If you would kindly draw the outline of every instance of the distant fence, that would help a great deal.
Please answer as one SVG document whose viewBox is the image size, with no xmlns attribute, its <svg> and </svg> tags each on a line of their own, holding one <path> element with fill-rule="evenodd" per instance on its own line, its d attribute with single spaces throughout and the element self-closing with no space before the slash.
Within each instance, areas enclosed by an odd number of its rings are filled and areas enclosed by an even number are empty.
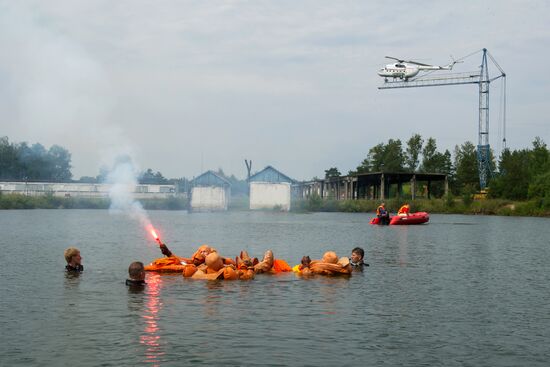
<svg viewBox="0 0 550 367">
<path fill-rule="evenodd" d="M 19 194 L 31 196 L 51 195 L 61 197 L 95 197 L 100 198 L 109 197 L 109 193 L 113 185 L 109 184 L 68 183 L 29 182 L 0 182 L 0 192 L 4 194 Z M 175 185 L 143 184 L 145 185 L 139 185 L 129 188 L 133 193 L 135 198 L 166 198 L 175 196 L 182 197 L 186 197 L 187 193 L 178 193 Z"/>
</svg>

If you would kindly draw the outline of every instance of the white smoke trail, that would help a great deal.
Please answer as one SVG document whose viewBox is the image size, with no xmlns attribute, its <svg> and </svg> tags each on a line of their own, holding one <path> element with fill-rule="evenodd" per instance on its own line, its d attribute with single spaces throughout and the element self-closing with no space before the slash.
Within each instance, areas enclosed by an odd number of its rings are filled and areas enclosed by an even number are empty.
<svg viewBox="0 0 550 367">
<path fill-rule="evenodd" d="M 111 214 L 122 214 L 127 215 L 134 219 L 139 221 L 142 226 L 149 232 L 153 227 L 147 213 L 139 201 L 136 200 L 134 195 L 137 184 L 138 184 L 137 177 L 139 173 L 129 156 L 118 156 L 115 161 L 114 165 L 107 177 L 107 183 L 111 185 L 109 192 L 111 203 L 109 210 Z"/>
</svg>

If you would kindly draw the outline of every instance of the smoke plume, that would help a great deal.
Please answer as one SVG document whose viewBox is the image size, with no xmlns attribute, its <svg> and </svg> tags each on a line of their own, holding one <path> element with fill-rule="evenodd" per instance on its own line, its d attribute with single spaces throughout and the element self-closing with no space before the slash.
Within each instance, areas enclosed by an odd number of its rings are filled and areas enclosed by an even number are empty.
<svg viewBox="0 0 550 367">
<path fill-rule="evenodd" d="M 110 211 L 111 214 L 125 214 L 138 221 L 148 231 L 153 228 L 147 213 L 139 201 L 136 200 L 134 195 L 135 189 L 138 183 L 137 178 L 139 172 L 132 160 L 129 156 L 123 155 L 116 158 L 114 164 L 107 177 L 107 183 L 111 185 L 109 193 L 111 202 Z"/>
</svg>

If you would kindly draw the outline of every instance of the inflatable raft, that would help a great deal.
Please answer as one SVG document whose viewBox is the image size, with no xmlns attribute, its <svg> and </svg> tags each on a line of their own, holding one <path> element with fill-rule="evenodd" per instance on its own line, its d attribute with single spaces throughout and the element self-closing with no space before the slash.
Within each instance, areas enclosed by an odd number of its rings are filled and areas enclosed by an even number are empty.
<svg viewBox="0 0 550 367">
<path fill-rule="evenodd" d="M 159 258 L 154 260 L 150 264 L 145 266 L 145 271 L 164 273 L 181 273 L 186 277 L 191 277 L 199 270 L 204 270 L 204 277 L 199 277 L 200 272 L 194 278 L 212 279 L 225 278 L 225 279 L 232 278 L 229 267 L 242 273 L 251 270 L 253 279 L 253 274 L 264 273 L 275 273 L 288 272 L 293 271 L 287 262 L 281 259 L 274 259 L 272 251 L 267 250 L 261 263 L 257 259 L 251 260 L 244 250 L 238 258 L 234 261 L 228 258 L 224 258 L 218 255 L 219 260 L 219 264 L 212 269 L 201 269 L 206 262 L 198 258 L 196 254 L 191 258 L 185 258 L 172 255 L 168 257 Z M 243 261 L 243 257 L 251 262 Z M 208 258 L 208 254 L 204 259 Z"/>
<path fill-rule="evenodd" d="M 170 256 L 156 259 L 148 265 L 146 265 L 144 270 L 147 271 L 163 273 L 182 273 L 184 270 L 187 264 L 192 264 L 192 259 L 186 259 L 175 256 Z"/>
<path fill-rule="evenodd" d="M 395 215 L 390 218 L 390 225 L 408 225 L 428 223 L 429 219 L 429 214 L 426 212 L 414 212 L 416 213 L 411 213 L 407 216 L 403 216 Z M 370 224 L 379 224 L 380 218 L 376 217 L 371 219 Z"/>
</svg>

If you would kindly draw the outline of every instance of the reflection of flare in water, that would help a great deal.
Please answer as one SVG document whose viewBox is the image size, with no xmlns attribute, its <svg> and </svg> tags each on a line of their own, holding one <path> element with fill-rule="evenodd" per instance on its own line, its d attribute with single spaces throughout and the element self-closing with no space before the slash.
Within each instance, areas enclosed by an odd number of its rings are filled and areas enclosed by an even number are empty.
<svg viewBox="0 0 550 367">
<path fill-rule="evenodd" d="M 159 358 L 165 354 L 161 348 L 158 322 L 160 308 L 162 304 L 159 297 L 162 283 L 161 277 L 157 275 L 148 277 L 147 286 L 147 299 L 143 316 L 142 316 L 145 320 L 144 334 L 140 336 L 140 343 L 146 346 L 145 357 L 145 362 L 157 366 L 161 364 Z"/>
</svg>

